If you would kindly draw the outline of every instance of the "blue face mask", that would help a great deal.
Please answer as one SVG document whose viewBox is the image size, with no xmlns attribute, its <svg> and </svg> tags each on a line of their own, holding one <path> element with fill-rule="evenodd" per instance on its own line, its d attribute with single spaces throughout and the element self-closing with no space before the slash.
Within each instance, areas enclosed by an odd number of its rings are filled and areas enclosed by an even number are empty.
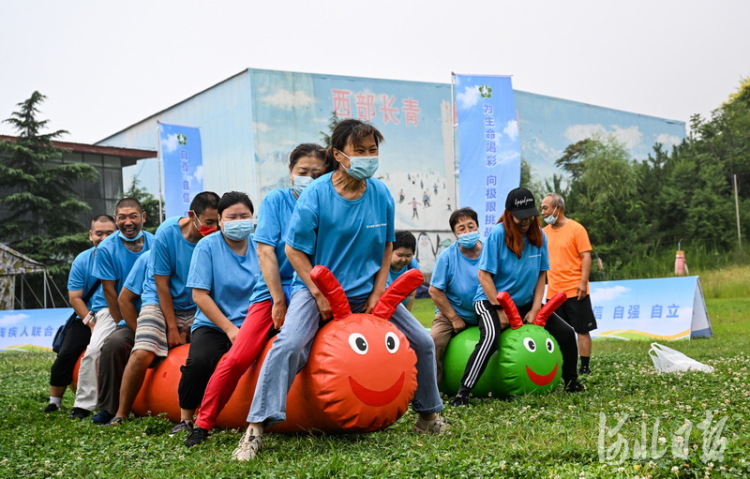
<svg viewBox="0 0 750 479">
<path fill-rule="evenodd" d="M 474 231 L 462 234 L 457 236 L 459 245 L 465 248 L 470 249 L 476 245 L 479 240 L 480 236 L 478 231 Z"/>
<path fill-rule="evenodd" d="M 379 156 L 358 156 L 350 157 L 342 152 L 339 153 L 350 159 L 350 168 L 345 169 L 348 174 L 355 179 L 362 180 L 372 177 L 377 170 L 379 165 Z"/>
<path fill-rule="evenodd" d="M 254 224 L 252 219 L 244 219 L 242 220 L 236 220 L 223 222 L 223 233 L 228 238 L 237 241 L 241 241 L 248 238 L 254 231 Z"/>
<path fill-rule="evenodd" d="M 309 176 L 299 176 L 293 175 L 293 190 L 297 195 L 297 196 L 301 195 L 302 191 L 315 179 Z"/>
<path fill-rule="evenodd" d="M 128 242 L 132 242 L 136 241 L 142 237 L 143 235 L 143 230 L 140 230 L 138 234 L 133 238 L 128 238 L 121 230 L 119 233 L 119 237 Z"/>
<path fill-rule="evenodd" d="M 544 219 L 545 222 L 550 225 L 554 225 L 556 222 L 558 217 L 554 216 L 554 212 L 555 212 L 557 207 L 556 206 L 553 210 L 552 214 L 548 216 L 545 216 Z"/>
</svg>

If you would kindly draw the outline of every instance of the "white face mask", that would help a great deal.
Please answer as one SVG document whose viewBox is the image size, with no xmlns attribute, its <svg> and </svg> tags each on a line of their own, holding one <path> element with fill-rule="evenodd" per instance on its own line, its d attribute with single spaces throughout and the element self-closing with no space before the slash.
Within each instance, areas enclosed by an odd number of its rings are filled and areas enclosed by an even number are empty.
<svg viewBox="0 0 750 479">
<path fill-rule="evenodd" d="M 362 180 L 372 177 L 377 170 L 379 165 L 379 156 L 355 156 L 351 157 L 341 152 L 339 152 L 350 160 L 350 168 L 346 169 L 347 173 L 355 179 Z"/>
<path fill-rule="evenodd" d="M 297 195 L 297 196 L 301 195 L 302 191 L 314 180 L 311 176 L 301 176 L 293 175 L 293 190 Z"/>
</svg>

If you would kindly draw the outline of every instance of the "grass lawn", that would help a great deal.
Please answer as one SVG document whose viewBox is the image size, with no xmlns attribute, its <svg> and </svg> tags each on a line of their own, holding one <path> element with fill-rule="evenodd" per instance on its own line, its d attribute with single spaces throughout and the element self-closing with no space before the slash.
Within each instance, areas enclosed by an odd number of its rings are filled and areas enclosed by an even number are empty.
<svg viewBox="0 0 750 479">
<path fill-rule="evenodd" d="M 594 374 L 584 379 L 589 390 L 579 394 L 554 393 L 550 395 L 521 397 L 511 400 L 473 399 L 470 408 L 445 407 L 444 416 L 452 422 L 451 431 L 442 437 L 422 437 L 409 431 L 416 417 L 411 411 L 388 430 L 366 435 L 334 436 L 301 436 L 266 435 L 266 445 L 254 463 L 235 463 L 228 460 L 241 435 L 238 430 L 217 431 L 206 444 L 189 450 L 182 445 L 182 437 L 168 437 L 172 424 L 160 418 L 136 418 L 115 429 L 66 418 L 73 398 L 69 391 L 63 401 L 65 413 L 41 414 L 48 401 L 47 388 L 53 353 L 0 352 L 0 478 L 37 477 L 108 477 L 139 478 L 196 477 L 504 477 L 534 478 L 563 477 L 750 477 L 750 298 L 725 297 L 717 287 L 703 287 L 712 293 L 707 301 L 715 337 L 675 343 L 669 345 L 717 368 L 713 374 L 657 375 L 647 354 L 648 342 L 595 342 Z M 418 300 L 413 312 L 428 327 L 434 311 L 430 300 Z"/>
</svg>

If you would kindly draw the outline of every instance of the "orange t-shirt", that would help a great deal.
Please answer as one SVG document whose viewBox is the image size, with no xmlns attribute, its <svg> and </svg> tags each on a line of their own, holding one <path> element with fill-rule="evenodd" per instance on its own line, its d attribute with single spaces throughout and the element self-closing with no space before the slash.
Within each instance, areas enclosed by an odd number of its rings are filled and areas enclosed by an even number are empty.
<svg viewBox="0 0 750 479">
<path fill-rule="evenodd" d="M 565 225 L 556 229 L 549 225 L 545 226 L 543 230 L 547 237 L 550 269 L 547 273 L 548 286 L 547 291 L 547 299 L 551 298 L 559 291 L 564 291 L 568 298 L 577 296 L 577 288 L 581 281 L 582 267 L 582 261 L 580 254 L 592 250 L 587 231 L 580 223 L 568 218 Z"/>
</svg>

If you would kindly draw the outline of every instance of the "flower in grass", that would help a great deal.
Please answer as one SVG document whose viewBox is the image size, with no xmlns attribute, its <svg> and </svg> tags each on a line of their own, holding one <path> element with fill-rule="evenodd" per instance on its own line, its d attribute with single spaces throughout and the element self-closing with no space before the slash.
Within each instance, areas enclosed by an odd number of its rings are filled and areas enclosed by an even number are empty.
<svg viewBox="0 0 750 479">
<path fill-rule="evenodd" d="M 633 465 L 634 470 L 638 471 L 643 467 L 639 464 L 634 464 L 636 465 Z"/>
<path fill-rule="evenodd" d="M 679 468 L 678 466 L 674 466 L 671 468 L 671 472 L 676 475 L 677 474 L 679 473 Z"/>
</svg>

